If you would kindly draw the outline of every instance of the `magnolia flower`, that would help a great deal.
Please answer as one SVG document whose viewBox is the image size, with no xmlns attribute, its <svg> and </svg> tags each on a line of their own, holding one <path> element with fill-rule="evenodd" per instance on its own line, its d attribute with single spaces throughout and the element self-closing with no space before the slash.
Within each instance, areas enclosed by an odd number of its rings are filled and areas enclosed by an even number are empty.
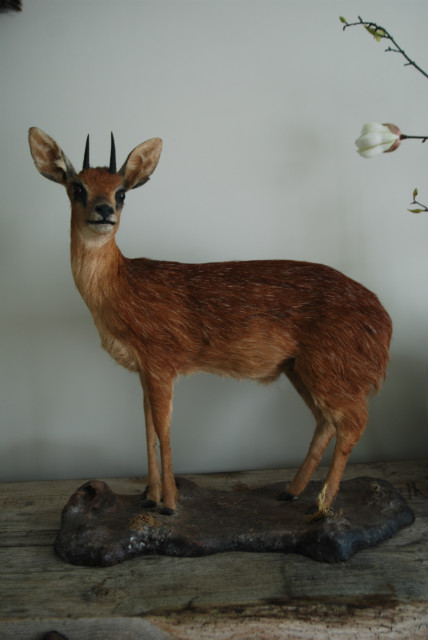
<svg viewBox="0 0 428 640">
<path fill-rule="evenodd" d="M 376 155 L 386 152 L 391 152 L 399 147 L 402 137 L 400 129 L 395 124 L 390 124 L 368 123 L 363 126 L 360 136 L 355 142 L 359 154 L 366 158 L 370 158 Z"/>
</svg>

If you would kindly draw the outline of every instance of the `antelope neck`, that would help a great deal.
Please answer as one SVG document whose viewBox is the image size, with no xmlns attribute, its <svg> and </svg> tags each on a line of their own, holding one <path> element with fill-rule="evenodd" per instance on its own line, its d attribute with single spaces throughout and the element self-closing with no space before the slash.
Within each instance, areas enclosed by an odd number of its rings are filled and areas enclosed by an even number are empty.
<svg viewBox="0 0 428 640">
<path fill-rule="evenodd" d="M 89 246 L 72 235 L 71 242 L 71 267 L 75 283 L 84 300 L 92 312 L 98 309 L 103 305 L 117 287 L 119 274 L 125 259 L 117 246 L 113 237 L 101 245 L 94 244 Z"/>
</svg>

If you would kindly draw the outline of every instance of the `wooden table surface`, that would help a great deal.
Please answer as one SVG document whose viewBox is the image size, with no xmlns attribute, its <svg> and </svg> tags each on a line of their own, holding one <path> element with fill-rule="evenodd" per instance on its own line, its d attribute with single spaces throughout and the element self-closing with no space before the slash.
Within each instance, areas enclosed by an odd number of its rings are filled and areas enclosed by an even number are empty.
<svg viewBox="0 0 428 640">
<path fill-rule="evenodd" d="M 378 547 L 361 551 L 347 562 L 332 565 L 320 563 L 299 555 L 276 553 L 226 553 L 200 558 L 142 557 L 108 568 L 89 568 L 66 564 L 53 553 L 53 542 L 60 525 L 61 509 L 74 491 L 85 480 L 6 483 L 0 485 L 0 638 L 6 640 L 41 640 L 48 631 L 55 629 L 73 640 L 143 639 L 147 640 L 188 639 L 256 639 L 361 640 L 378 638 L 424 640 L 428 639 L 428 460 L 348 466 L 344 477 L 370 476 L 387 480 L 406 498 L 416 515 L 415 523 Z M 294 469 L 186 476 L 204 487 L 228 489 L 239 483 L 254 487 L 292 478 Z M 106 480 L 116 493 L 135 494 L 143 490 L 144 478 Z M 323 479 L 326 469 L 319 469 L 314 479 Z"/>
</svg>

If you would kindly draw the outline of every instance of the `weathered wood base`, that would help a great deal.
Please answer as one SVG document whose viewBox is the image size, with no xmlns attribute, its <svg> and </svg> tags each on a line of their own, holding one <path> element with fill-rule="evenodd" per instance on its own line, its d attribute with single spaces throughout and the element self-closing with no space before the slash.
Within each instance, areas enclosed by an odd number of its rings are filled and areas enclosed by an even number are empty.
<svg viewBox="0 0 428 640">
<path fill-rule="evenodd" d="M 406 499 L 416 516 L 414 525 L 404 528 L 384 543 L 361 551 L 344 563 L 321 563 L 299 554 L 230 552 L 198 557 L 144 556 L 106 568 L 79 566 L 64 562 L 54 553 L 53 544 L 59 529 L 61 509 L 80 482 L 74 480 L 2 483 L 0 489 L 0 640 L 41 640 L 49 630 L 55 629 L 71 640 L 136 640 L 223 640 L 251 638 L 257 640 L 375 640 L 386 637 L 390 640 L 426 640 L 428 636 L 428 460 L 347 465 L 345 479 L 370 476 L 386 480 Z M 185 476 L 201 487 L 227 491 L 244 484 L 254 488 L 292 479 L 296 469 Z M 146 482 L 144 478 L 108 479 L 109 485 L 119 494 L 140 496 Z M 323 480 L 327 469 L 319 468 L 314 475 L 314 480 Z M 288 505 L 279 503 L 279 509 L 286 509 Z"/>
<path fill-rule="evenodd" d="M 137 556 L 158 554 L 183 557 L 201 556 L 228 551 L 271 552 L 299 553 L 323 562 L 345 561 L 361 549 L 375 545 L 393 536 L 398 530 L 414 522 L 414 514 L 406 502 L 389 483 L 379 479 L 361 477 L 343 482 L 332 516 L 314 519 L 307 515 L 321 489 L 321 482 L 311 482 L 298 501 L 284 502 L 277 501 L 284 485 L 277 483 L 255 489 L 240 484 L 231 491 L 222 491 L 200 487 L 186 478 L 177 478 L 180 500 L 177 513 L 172 516 L 162 515 L 158 508 L 147 509 L 142 507 L 143 496 L 126 496 L 115 494 L 105 482 L 93 481 L 84 484 L 71 497 L 63 510 L 61 529 L 55 541 L 55 549 L 59 556 L 73 564 L 92 566 L 110 566 Z"/>
</svg>

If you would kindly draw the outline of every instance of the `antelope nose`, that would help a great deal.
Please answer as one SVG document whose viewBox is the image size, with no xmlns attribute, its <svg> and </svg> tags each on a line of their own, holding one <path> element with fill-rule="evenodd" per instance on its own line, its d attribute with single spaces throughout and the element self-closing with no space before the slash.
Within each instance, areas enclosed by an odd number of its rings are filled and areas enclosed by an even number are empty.
<svg viewBox="0 0 428 640">
<path fill-rule="evenodd" d="M 108 219 L 114 212 L 114 210 L 110 205 L 106 204 L 100 204 L 102 205 L 98 205 L 95 207 L 95 211 L 103 217 L 101 218 L 105 220 Z"/>
</svg>

